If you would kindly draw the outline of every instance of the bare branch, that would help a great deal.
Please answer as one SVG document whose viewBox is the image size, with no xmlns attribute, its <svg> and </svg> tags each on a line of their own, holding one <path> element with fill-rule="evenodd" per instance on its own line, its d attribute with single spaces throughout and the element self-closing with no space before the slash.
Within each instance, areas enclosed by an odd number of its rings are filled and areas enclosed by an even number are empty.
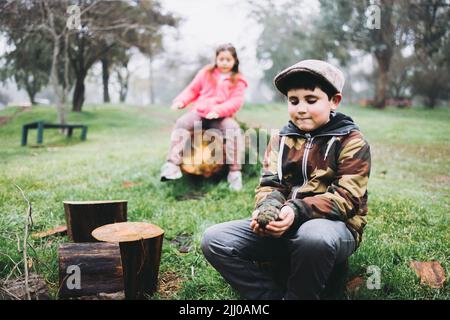
<svg viewBox="0 0 450 320">
<path fill-rule="evenodd" d="M 28 301 L 32 299 L 31 298 L 28 280 L 29 280 L 28 267 L 27 246 L 27 242 L 29 234 L 29 226 L 33 225 L 32 216 L 32 207 L 30 202 L 26 196 L 25 195 L 22 189 L 17 185 L 15 185 L 20 191 L 25 201 L 27 202 L 28 206 L 27 212 L 27 216 L 25 220 L 25 227 L 23 245 L 23 258 L 24 262 L 25 280 L 25 288 Z"/>
</svg>

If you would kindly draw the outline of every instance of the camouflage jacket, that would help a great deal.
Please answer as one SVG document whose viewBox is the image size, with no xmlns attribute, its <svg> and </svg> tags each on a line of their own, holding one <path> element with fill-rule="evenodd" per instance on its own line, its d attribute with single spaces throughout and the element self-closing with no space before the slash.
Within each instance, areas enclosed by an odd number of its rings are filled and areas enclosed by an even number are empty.
<svg viewBox="0 0 450 320">
<path fill-rule="evenodd" d="M 277 135 L 272 136 L 265 152 L 263 173 L 259 185 L 256 189 L 256 209 L 265 204 L 277 205 L 280 209 L 284 204 L 289 206 L 295 211 L 295 221 L 285 235 L 286 237 L 295 233 L 301 224 L 311 219 L 322 218 L 344 221 L 354 236 L 358 246 L 361 241 L 363 229 L 366 224 L 367 204 L 367 187 L 371 164 L 370 149 L 369 145 L 351 118 L 343 114 L 332 112 L 328 123 L 322 127 L 311 132 L 303 132 L 290 121 Z"/>
</svg>

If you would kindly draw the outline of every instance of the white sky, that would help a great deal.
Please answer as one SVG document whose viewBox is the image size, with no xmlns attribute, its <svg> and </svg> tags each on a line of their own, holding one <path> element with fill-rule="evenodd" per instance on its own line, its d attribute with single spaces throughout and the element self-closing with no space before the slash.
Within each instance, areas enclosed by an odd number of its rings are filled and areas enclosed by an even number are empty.
<svg viewBox="0 0 450 320">
<path fill-rule="evenodd" d="M 176 0 L 161 0 L 161 4 L 165 10 L 172 12 L 182 18 L 178 31 L 178 40 L 168 37 L 165 42 L 166 49 L 169 51 L 173 50 L 182 51 L 184 55 L 182 59 L 190 61 L 199 55 L 209 56 L 213 57 L 215 48 L 220 44 L 230 42 L 237 48 L 239 58 L 241 62 L 241 68 L 248 78 L 249 74 L 244 71 L 249 70 L 255 71 L 256 65 L 256 42 L 262 28 L 249 18 L 249 7 L 245 1 L 233 0 L 188 0 L 184 1 Z M 256 77 L 260 77 L 261 73 L 257 72 Z"/>
</svg>

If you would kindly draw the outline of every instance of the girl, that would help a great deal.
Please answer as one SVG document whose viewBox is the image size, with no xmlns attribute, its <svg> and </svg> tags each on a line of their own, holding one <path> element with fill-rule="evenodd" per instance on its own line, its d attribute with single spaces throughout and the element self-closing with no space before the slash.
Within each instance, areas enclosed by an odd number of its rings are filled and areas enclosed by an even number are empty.
<svg viewBox="0 0 450 320">
<path fill-rule="evenodd" d="M 184 145 L 189 137 L 176 135 L 177 130 L 184 130 L 193 131 L 195 123 L 200 121 L 203 127 L 219 129 L 226 137 L 228 142 L 230 138 L 238 143 L 226 143 L 226 152 L 227 162 L 230 166 L 227 180 L 232 190 L 239 191 L 242 187 L 241 165 L 235 156 L 242 149 L 243 141 L 239 125 L 232 117 L 243 105 L 245 91 L 248 85 L 239 70 L 239 61 L 235 48 L 230 44 L 220 45 L 216 50 L 215 65 L 208 65 L 200 70 L 190 84 L 175 98 L 171 107 L 172 110 L 182 109 L 193 103 L 191 110 L 177 120 L 172 134 L 171 143 L 166 163 L 161 167 L 161 181 L 179 179 L 182 175 L 180 167 Z"/>
</svg>

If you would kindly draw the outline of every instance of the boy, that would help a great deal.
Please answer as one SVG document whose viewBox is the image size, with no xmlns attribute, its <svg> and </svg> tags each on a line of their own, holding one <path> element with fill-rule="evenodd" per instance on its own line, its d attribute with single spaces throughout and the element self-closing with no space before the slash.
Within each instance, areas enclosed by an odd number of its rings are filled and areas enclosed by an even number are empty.
<svg viewBox="0 0 450 320">
<path fill-rule="evenodd" d="M 206 230 L 201 245 L 205 257 L 242 296 L 249 299 L 319 299 L 335 265 L 344 263 L 360 244 L 363 229 L 366 223 L 367 205 L 367 186 L 370 170 L 370 150 L 369 145 L 351 118 L 335 112 L 342 98 L 344 75 L 340 70 L 326 62 L 317 60 L 304 60 L 284 70 L 275 77 L 274 84 L 279 91 L 287 96 L 290 121 L 279 133 L 271 138 L 265 154 L 263 174 L 256 190 L 256 205 L 251 219 L 227 222 L 213 226 Z M 257 262 L 269 261 L 275 265 L 289 262 L 287 283 L 279 284 L 271 275 L 260 268 Z M 273 219 L 266 225 L 260 221 L 262 214 Z"/>
</svg>

